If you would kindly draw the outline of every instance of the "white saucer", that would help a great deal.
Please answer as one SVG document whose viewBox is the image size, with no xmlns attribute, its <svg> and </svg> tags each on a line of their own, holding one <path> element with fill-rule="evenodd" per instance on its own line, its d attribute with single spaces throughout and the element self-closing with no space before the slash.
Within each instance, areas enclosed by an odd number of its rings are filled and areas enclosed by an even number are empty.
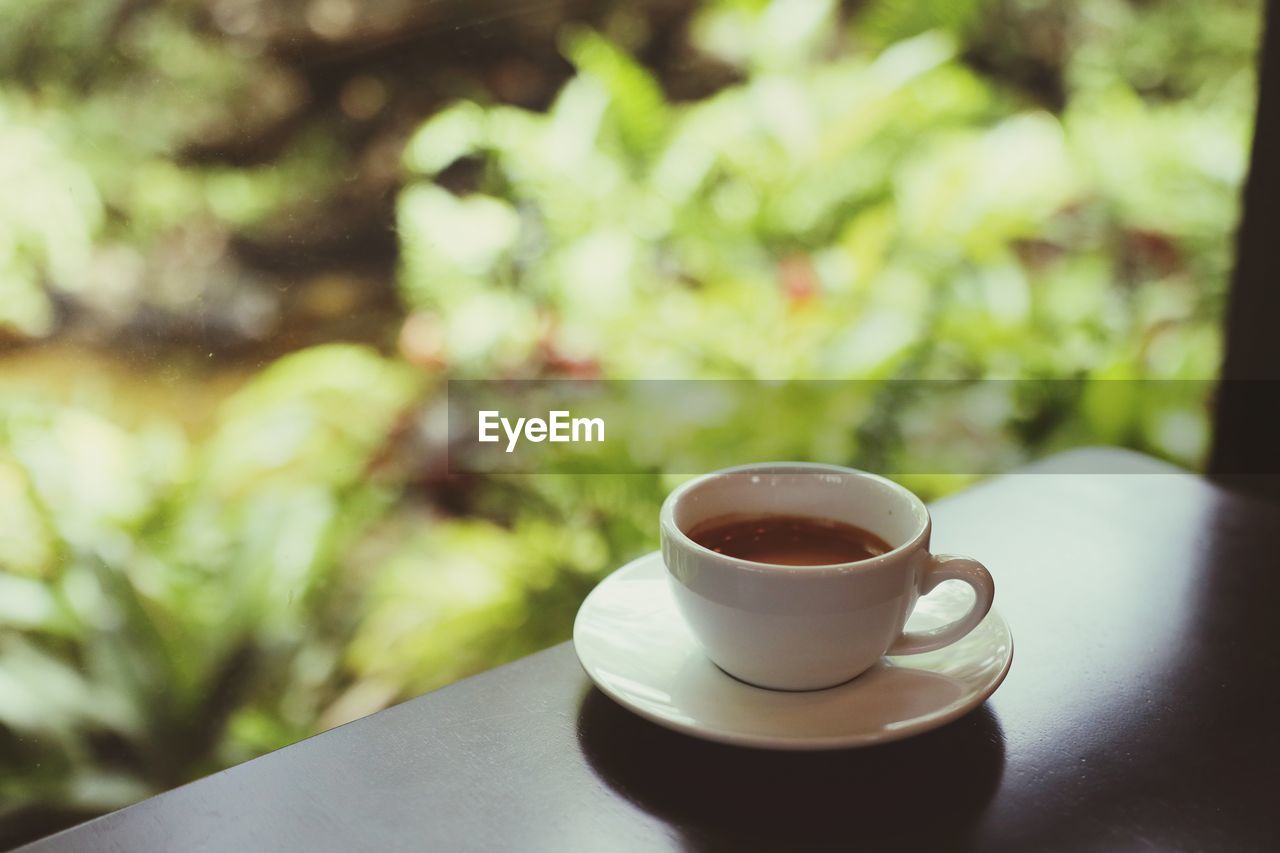
<svg viewBox="0 0 1280 853">
<path fill-rule="evenodd" d="M 1014 645 L 1008 625 L 994 608 L 980 625 L 960 641 L 932 653 L 886 658 L 852 682 L 821 691 L 781 692 L 754 687 L 730 677 L 707 659 L 676 609 L 660 553 L 654 552 L 630 563 L 608 576 L 591 592 L 576 615 L 573 646 L 587 674 L 605 694 L 637 714 L 660 725 L 704 739 L 745 746 L 789 750 L 810 750 L 863 746 L 896 740 L 937 728 L 977 707 L 998 688 L 1010 668 Z M 950 621 L 968 607 L 973 595 L 965 586 L 949 582 L 919 601 L 907 627 L 923 631 Z"/>
</svg>

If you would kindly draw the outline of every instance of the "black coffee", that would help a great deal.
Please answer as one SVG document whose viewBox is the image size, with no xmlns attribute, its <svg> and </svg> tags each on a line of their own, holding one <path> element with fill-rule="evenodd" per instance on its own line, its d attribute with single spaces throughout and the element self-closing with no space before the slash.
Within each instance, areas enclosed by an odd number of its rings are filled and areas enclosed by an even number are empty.
<svg viewBox="0 0 1280 853">
<path fill-rule="evenodd" d="M 818 566 L 864 560 L 891 551 L 891 546 L 875 534 L 853 524 L 801 516 L 775 515 L 729 515 L 709 519 L 694 526 L 686 533 L 692 540 L 709 549 L 732 557 L 763 563 L 796 566 Z"/>
</svg>

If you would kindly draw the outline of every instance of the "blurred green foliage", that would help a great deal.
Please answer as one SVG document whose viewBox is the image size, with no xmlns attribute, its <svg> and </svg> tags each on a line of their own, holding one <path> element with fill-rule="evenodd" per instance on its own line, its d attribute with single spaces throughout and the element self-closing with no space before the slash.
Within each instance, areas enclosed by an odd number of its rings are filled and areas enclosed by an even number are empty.
<svg viewBox="0 0 1280 853">
<path fill-rule="evenodd" d="M 6 808 L 47 801 L 84 809 L 108 808 L 219 765 L 235 755 L 218 758 L 225 717 L 267 700 L 278 737 L 304 735 L 318 714 L 317 693 L 338 666 L 342 648 L 332 646 L 331 623 L 352 618 L 337 600 L 345 586 L 335 575 L 353 543 L 389 508 L 398 491 L 369 467 L 422 384 L 413 371 L 359 347 L 336 345 L 306 351 L 277 361 L 224 403 L 217 424 L 197 447 L 167 423 L 129 433 L 91 409 L 6 400 L 0 430 L 0 505 L 7 523 L 0 544 L 0 721 L 9 763 L 2 786 Z"/>
<path fill-rule="evenodd" d="M 167 410 L 124 411 L 115 396 L 0 387 L 0 819 L 15 837 L 122 804 L 565 638 L 578 602 L 603 572 L 654 546 L 656 506 L 673 482 L 662 474 L 459 478 L 442 474 L 442 380 L 452 377 L 1205 379 L 1215 375 L 1240 184 L 1247 164 L 1259 6 L 1255 0 L 969 0 L 962 2 L 788 0 L 559 4 L 508 23 L 507 58 L 460 52 L 426 68 L 372 58 L 394 32 L 466 39 L 467 4 L 439 3 L 399 23 L 385 5 L 202 2 L 0 3 L 0 340 L 18 353 L 86 341 L 129 352 L 138 384 L 228 365 L 240 384 L 208 423 L 189 423 L 181 397 Z M 962 425 L 935 416 L 927 400 L 885 393 L 850 436 L 810 428 L 831 413 L 804 409 L 743 423 L 733 447 L 744 458 L 871 456 L 890 469 L 917 454 L 977 443 L 1014 460 L 1089 437 L 1197 465 L 1208 431 L 1204 406 L 1163 405 L 1091 385 L 1082 397 L 1036 396 Z M 364 255 L 332 254 L 334 247 L 396 236 L 383 295 Z M 300 334 L 294 323 L 376 313 L 388 312 L 387 329 Z M 939 474 L 909 483 L 930 496 L 960 486 L 966 478 Z M 246 260 L 276 251 L 286 259 L 256 266 Z M 369 344 L 302 344 L 355 337 Z"/>
</svg>

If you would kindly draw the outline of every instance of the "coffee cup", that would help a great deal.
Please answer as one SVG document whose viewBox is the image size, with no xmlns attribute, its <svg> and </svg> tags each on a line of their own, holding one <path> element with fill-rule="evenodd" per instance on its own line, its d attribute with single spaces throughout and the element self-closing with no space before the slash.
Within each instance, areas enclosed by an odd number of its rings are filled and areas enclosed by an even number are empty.
<svg viewBox="0 0 1280 853">
<path fill-rule="evenodd" d="M 662 552 L 678 608 L 710 660 L 732 677 L 763 688 L 798 691 L 832 687 L 857 677 L 886 655 L 906 655 L 935 651 L 960 639 L 982 622 L 994 598 L 994 581 L 984 565 L 966 557 L 930 553 L 931 520 L 925 504 L 908 489 L 881 476 L 850 468 L 810 463 L 762 463 L 726 469 L 698 477 L 677 487 L 663 503 L 659 520 Z M 882 539 L 888 550 L 864 559 L 821 565 L 790 565 L 745 559 L 707 548 L 690 537 L 689 532 L 718 518 L 767 518 L 776 516 L 811 520 L 816 524 L 853 525 Z M 903 631 L 917 600 L 946 580 L 959 580 L 971 586 L 976 596 L 968 612 L 951 622 L 928 631 Z"/>
</svg>

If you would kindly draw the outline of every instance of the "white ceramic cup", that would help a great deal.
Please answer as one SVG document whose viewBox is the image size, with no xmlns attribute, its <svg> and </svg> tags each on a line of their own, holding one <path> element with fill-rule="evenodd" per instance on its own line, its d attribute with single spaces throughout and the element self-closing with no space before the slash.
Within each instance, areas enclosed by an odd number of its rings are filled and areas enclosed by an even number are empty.
<svg viewBox="0 0 1280 853">
<path fill-rule="evenodd" d="M 931 519 L 923 502 L 909 490 L 883 477 L 850 468 L 806 463 L 762 463 L 716 471 L 681 484 L 663 503 L 660 518 L 661 547 L 678 607 L 712 662 L 734 677 L 760 687 L 783 690 L 811 690 L 835 686 L 858 676 L 884 656 L 923 653 L 951 644 L 975 628 L 988 613 L 994 597 L 994 581 L 983 565 L 969 558 L 929 553 Z M 893 548 L 887 553 L 861 561 L 819 566 L 791 566 L 754 562 L 717 553 L 694 542 L 685 532 L 703 521 L 720 516 L 781 514 L 852 523 L 880 536 Z M 926 632 L 904 632 L 904 625 L 919 598 L 951 578 L 968 583 L 977 594 L 971 610 L 953 622 Z"/>
</svg>

